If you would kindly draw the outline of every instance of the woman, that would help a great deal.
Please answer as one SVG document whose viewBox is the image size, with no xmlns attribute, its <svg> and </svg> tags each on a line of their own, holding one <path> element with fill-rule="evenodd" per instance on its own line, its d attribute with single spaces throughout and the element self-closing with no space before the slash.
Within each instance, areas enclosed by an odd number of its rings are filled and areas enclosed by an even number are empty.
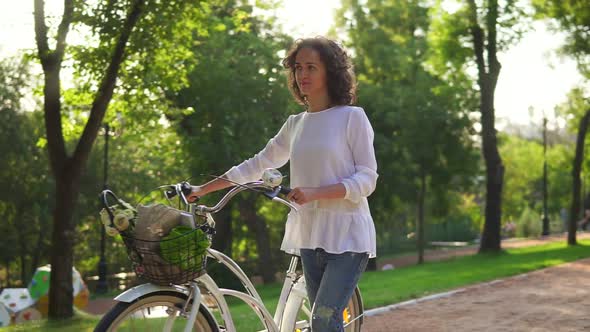
<svg viewBox="0 0 590 332">
<path fill-rule="evenodd" d="M 350 59 L 342 48 L 335 42 L 322 37 L 297 40 L 282 63 L 289 73 L 289 87 L 296 100 L 306 107 L 305 111 L 289 117 L 275 137 L 271 139 L 260 153 L 229 170 L 223 177 L 193 188 L 192 198 L 233 185 L 227 179 L 239 183 L 259 180 L 265 168 L 278 168 L 290 161 L 290 175 L 292 190 L 286 198 L 300 206 L 299 211 L 289 213 L 281 250 L 301 256 L 309 300 L 313 303 L 312 316 L 312 328 L 313 332 L 330 331 L 343 331 L 342 311 L 350 298 L 369 259 L 376 256 L 375 229 L 366 198 L 374 191 L 378 175 L 373 145 L 373 130 L 362 108 L 350 106 L 356 100 L 356 85 Z"/>
</svg>

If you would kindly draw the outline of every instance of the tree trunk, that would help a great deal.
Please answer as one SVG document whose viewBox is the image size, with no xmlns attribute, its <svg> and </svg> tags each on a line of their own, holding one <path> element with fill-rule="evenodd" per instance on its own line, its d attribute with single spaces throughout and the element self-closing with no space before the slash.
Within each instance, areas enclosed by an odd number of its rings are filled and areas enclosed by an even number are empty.
<svg viewBox="0 0 590 332">
<path fill-rule="evenodd" d="M 418 264 L 422 264 L 424 261 L 425 237 L 424 216 L 425 201 L 426 189 L 426 177 L 422 169 L 420 177 L 420 188 L 418 193 L 418 197 L 417 222 L 417 236 L 418 258 Z"/>
<path fill-rule="evenodd" d="M 78 194 L 78 178 L 70 178 L 68 172 L 64 172 L 61 176 L 57 177 L 56 182 L 56 207 L 54 213 L 54 228 L 52 233 L 51 264 L 51 272 L 49 296 L 49 317 L 56 318 L 72 317 L 73 313 L 73 291 L 72 278 L 74 235 L 74 226 L 72 221 L 73 211 Z"/>
<path fill-rule="evenodd" d="M 38 239 L 37 242 L 36 247 L 33 253 L 31 263 L 31 273 L 34 273 L 39 266 L 40 256 L 43 250 L 43 245 L 44 235 L 45 233 L 42 228 L 43 226 L 40 222 L 41 231 L 39 231 Z"/>
<path fill-rule="evenodd" d="M 7 261 L 5 262 L 6 266 L 6 288 L 10 288 L 11 287 L 10 276 L 10 261 Z"/>
<path fill-rule="evenodd" d="M 18 242 L 19 250 L 20 271 L 21 277 L 20 275 L 21 285 L 26 285 L 28 280 L 26 265 L 26 257 L 28 252 L 25 238 L 26 234 L 23 230 L 23 226 L 18 225 L 14 224 Z M 25 207 L 18 207 L 16 213 L 16 220 L 20 220 L 22 222 L 26 223 L 29 221 L 24 220 L 24 214 Z"/>
<path fill-rule="evenodd" d="M 580 216 L 580 195 L 581 181 L 580 176 L 584 154 L 584 145 L 589 119 L 590 121 L 590 110 L 588 110 L 580 121 L 576 144 L 576 150 L 572 173 L 573 186 L 572 191 L 572 202 L 569 219 L 568 230 L 568 245 L 576 245 L 577 241 L 576 237 L 577 221 Z"/>
<path fill-rule="evenodd" d="M 21 282 L 20 281 L 21 287 L 26 287 L 28 280 L 26 265 L 26 254 L 25 254 L 21 252 L 19 259 L 20 261 L 20 270 L 21 274 L 20 278 Z"/>
<path fill-rule="evenodd" d="M 481 107 L 482 139 L 483 151 L 486 167 L 486 191 L 485 222 L 479 252 L 491 251 L 499 251 L 501 248 L 501 205 L 504 171 L 504 167 L 498 150 L 495 123 L 495 116 L 493 99 L 494 97 L 494 92 L 489 83 L 483 85 L 482 90 Z M 497 79 L 493 82 L 494 87 Z"/>
<path fill-rule="evenodd" d="M 79 179 L 89 155 L 109 103 L 112 98 L 120 66 L 124 58 L 126 47 L 133 29 L 141 16 L 145 0 L 136 0 L 132 3 L 114 48 L 109 64 L 93 101 L 87 122 L 72 155 L 68 156 L 62 128 L 60 71 L 66 48 L 67 35 L 74 16 L 74 0 L 64 0 L 64 10 L 55 41 L 55 49 L 51 49 L 48 40 L 48 28 L 45 22 L 44 0 L 35 0 L 34 5 L 35 33 L 38 55 L 44 74 L 44 113 L 48 152 L 52 171 L 56 181 L 56 203 L 53 223 L 51 256 L 50 260 L 52 267 L 49 297 L 49 319 L 70 318 L 73 314 L 72 275 L 73 257 L 73 232 L 72 214 L 78 194 Z"/>
<path fill-rule="evenodd" d="M 480 26 L 477 6 L 474 0 L 468 0 L 470 12 L 470 27 L 473 40 L 474 53 L 478 71 L 478 84 L 480 88 L 480 107 L 482 131 L 482 147 L 486 168 L 486 195 L 485 220 L 479 252 L 491 251 L 496 252 L 501 250 L 501 205 L 504 169 L 497 145 L 497 139 L 495 125 L 495 113 L 494 100 L 495 90 L 501 67 L 500 63 L 497 58 L 497 44 L 496 35 L 497 31 L 498 5 L 497 0 L 490 0 L 486 3 L 487 7 L 484 19 L 485 29 Z"/>
<path fill-rule="evenodd" d="M 258 271 L 261 275 L 265 284 L 271 283 L 275 281 L 274 276 L 275 269 L 274 271 L 271 253 L 270 238 L 268 230 L 265 221 L 256 214 L 255 207 L 255 199 L 247 199 L 239 201 L 240 214 L 250 229 L 255 233 L 258 255 L 258 259 L 257 263 L 258 267 Z"/>
</svg>

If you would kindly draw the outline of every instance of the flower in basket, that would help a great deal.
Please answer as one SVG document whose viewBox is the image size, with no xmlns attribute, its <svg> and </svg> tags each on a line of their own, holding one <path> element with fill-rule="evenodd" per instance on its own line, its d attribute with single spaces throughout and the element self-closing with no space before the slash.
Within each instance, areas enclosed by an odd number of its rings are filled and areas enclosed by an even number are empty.
<svg viewBox="0 0 590 332">
<path fill-rule="evenodd" d="M 110 236 L 115 236 L 119 234 L 119 232 L 115 227 L 107 226 L 105 224 L 104 228 L 105 227 L 106 234 Z"/>
<path fill-rule="evenodd" d="M 104 207 L 100 212 L 100 217 L 101 221 L 104 226 L 108 226 L 110 227 L 112 222 L 111 221 L 108 213 L 106 209 Z"/>
<path fill-rule="evenodd" d="M 124 231 L 128 229 L 130 224 L 130 219 L 127 213 L 119 213 L 115 215 L 114 220 L 114 224 L 117 230 L 122 231 Z"/>
<path fill-rule="evenodd" d="M 125 234 L 133 231 L 134 225 L 134 220 L 137 214 L 137 210 L 129 204 L 121 200 L 119 201 L 121 204 L 114 205 L 109 208 L 114 217 L 112 221 L 107 210 L 104 207 L 100 212 L 100 217 L 103 224 L 107 233 L 111 236 L 115 236 L 121 232 Z"/>
<path fill-rule="evenodd" d="M 170 233 L 161 239 L 160 246 L 161 257 L 169 263 L 177 265 L 182 269 L 195 271 L 201 269 L 206 250 L 210 247 L 210 241 L 207 235 L 200 229 L 195 229 L 185 226 L 178 226 L 171 229 Z"/>
</svg>

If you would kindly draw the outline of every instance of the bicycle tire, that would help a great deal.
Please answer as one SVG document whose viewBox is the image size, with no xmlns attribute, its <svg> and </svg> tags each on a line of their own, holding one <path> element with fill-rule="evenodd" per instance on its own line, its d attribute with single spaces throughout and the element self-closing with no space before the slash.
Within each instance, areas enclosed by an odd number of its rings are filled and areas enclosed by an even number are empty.
<svg viewBox="0 0 590 332">
<path fill-rule="evenodd" d="M 184 327 L 186 321 L 178 321 L 178 318 L 183 318 L 177 314 L 185 305 L 187 298 L 185 294 L 167 291 L 161 291 L 148 294 L 131 302 L 119 302 L 106 313 L 95 328 L 94 332 L 133 331 L 152 331 L 152 328 L 146 328 L 147 324 L 155 324 L 163 323 L 161 317 L 151 318 L 146 318 L 144 313 L 144 322 L 134 325 L 133 320 L 133 314 L 138 315 L 139 310 L 146 309 L 149 315 L 153 310 L 155 315 L 163 309 L 148 309 L 148 308 L 165 307 L 175 310 L 175 318 L 173 324 L 179 322 L 178 326 Z M 192 331 L 203 332 L 220 332 L 214 318 L 208 310 L 201 303 L 199 311 Z M 130 325 L 124 326 L 125 321 L 131 321 Z M 171 329 L 176 331 L 176 328 Z"/>
</svg>

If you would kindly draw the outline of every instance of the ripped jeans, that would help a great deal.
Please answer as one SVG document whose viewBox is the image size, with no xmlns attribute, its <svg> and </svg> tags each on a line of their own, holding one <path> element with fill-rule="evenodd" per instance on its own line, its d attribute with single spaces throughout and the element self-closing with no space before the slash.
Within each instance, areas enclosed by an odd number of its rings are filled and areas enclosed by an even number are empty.
<svg viewBox="0 0 590 332">
<path fill-rule="evenodd" d="M 369 257 L 368 253 L 345 252 L 341 254 L 326 253 L 323 249 L 301 249 L 300 251 L 309 302 L 313 303 L 312 310 L 312 332 L 344 332 L 342 314 L 345 307 L 353 293 L 361 274 L 365 270 Z"/>
</svg>

